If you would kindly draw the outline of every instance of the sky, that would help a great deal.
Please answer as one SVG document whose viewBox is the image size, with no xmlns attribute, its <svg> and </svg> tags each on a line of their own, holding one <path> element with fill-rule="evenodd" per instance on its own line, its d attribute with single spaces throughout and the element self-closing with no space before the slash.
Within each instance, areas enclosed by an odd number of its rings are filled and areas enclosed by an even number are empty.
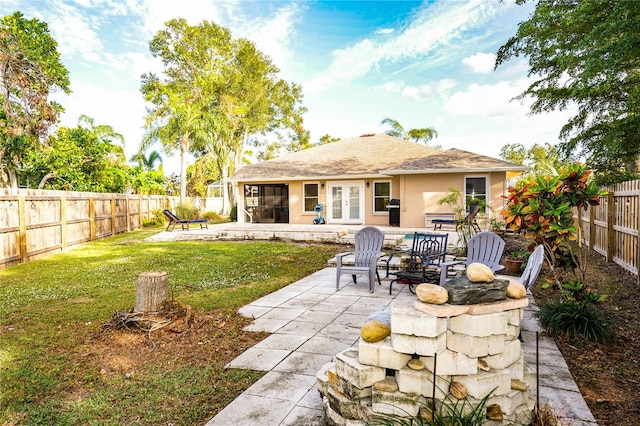
<svg viewBox="0 0 640 426">
<path fill-rule="evenodd" d="M 389 128 L 379 123 L 386 117 L 396 119 L 405 129 L 433 127 L 439 136 L 430 143 L 496 157 L 506 143 L 520 143 L 527 147 L 537 143 L 557 143 L 560 130 L 570 117 L 567 111 L 531 116 L 529 109 L 532 100 L 511 100 L 531 85 L 526 58 L 515 58 L 494 70 L 496 51 L 517 32 L 518 23 L 526 20 L 533 11 L 533 1 L 518 7 L 513 0 L 345 1 L 215 0 L 0 0 L 0 16 L 19 10 L 28 18 L 36 18 L 47 23 L 52 36 L 57 42 L 62 62 L 70 72 L 72 94 L 57 93 L 52 96 L 65 108 L 60 125 L 75 127 L 81 114 L 94 118 L 96 124 L 110 125 L 125 137 L 125 151 L 128 158 L 137 151 L 144 132 L 145 103 L 140 92 L 141 75 L 150 72 L 162 74 L 162 63 L 150 53 L 149 42 L 169 19 L 184 18 L 193 26 L 205 20 L 229 28 L 234 38 L 248 38 L 280 68 L 279 78 L 302 86 L 306 113 L 303 121 L 314 143 L 324 134 L 345 139 L 367 133 L 382 133 Z M 178 153 L 171 158 L 164 157 L 165 173 L 179 173 Z"/>
</svg>

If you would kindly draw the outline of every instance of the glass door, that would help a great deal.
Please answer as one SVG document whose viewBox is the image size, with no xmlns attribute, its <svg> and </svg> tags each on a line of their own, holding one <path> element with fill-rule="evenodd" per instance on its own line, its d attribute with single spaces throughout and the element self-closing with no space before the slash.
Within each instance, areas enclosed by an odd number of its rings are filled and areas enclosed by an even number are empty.
<svg viewBox="0 0 640 426">
<path fill-rule="evenodd" d="M 361 180 L 356 182 L 332 182 L 328 183 L 327 218 L 327 223 L 363 224 L 363 219 L 364 205 L 364 184 Z"/>
</svg>

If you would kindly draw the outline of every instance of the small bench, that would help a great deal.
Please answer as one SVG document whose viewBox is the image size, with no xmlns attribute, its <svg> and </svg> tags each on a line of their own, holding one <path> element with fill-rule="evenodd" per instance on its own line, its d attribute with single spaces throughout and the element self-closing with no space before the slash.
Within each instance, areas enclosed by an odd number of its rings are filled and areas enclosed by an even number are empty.
<svg viewBox="0 0 640 426">
<path fill-rule="evenodd" d="M 163 209 L 163 213 L 169 221 L 166 231 L 172 231 L 176 225 L 180 225 L 183 230 L 189 230 L 190 224 L 199 224 L 201 229 L 208 229 L 208 221 L 205 219 L 195 219 L 187 220 L 178 218 L 174 213 L 167 209 Z"/>
</svg>

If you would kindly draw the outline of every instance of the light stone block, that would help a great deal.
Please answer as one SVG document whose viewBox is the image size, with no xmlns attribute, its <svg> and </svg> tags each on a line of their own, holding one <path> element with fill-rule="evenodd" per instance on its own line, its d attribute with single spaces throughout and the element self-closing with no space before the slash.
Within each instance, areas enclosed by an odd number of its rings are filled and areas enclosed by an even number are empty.
<svg viewBox="0 0 640 426">
<path fill-rule="evenodd" d="M 515 326 L 519 326 L 522 321 L 524 317 L 524 308 L 519 308 L 517 309 L 513 309 L 505 312 L 507 315 L 507 324 L 510 325 Z"/>
<path fill-rule="evenodd" d="M 329 370 L 333 370 L 334 377 L 335 375 L 335 363 L 330 362 L 323 365 L 321 369 L 317 372 L 316 376 L 317 382 L 317 386 L 320 393 L 324 396 L 327 394 L 329 385 L 329 378 L 328 374 Z"/>
<path fill-rule="evenodd" d="M 446 334 L 444 333 L 436 337 L 423 337 L 392 333 L 391 338 L 392 346 L 395 351 L 411 355 L 416 354 L 424 356 L 432 356 L 445 350 L 447 346 L 447 341 Z"/>
<path fill-rule="evenodd" d="M 414 417 L 418 414 L 420 407 L 426 403 L 426 399 L 420 395 L 401 393 L 403 392 L 388 392 L 378 391 L 374 389 L 372 397 L 372 412 L 379 414 L 384 414 L 401 417 Z"/>
<path fill-rule="evenodd" d="M 362 389 L 358 388 L 345 379 L 338 377 L 337 380 L 337 385 L 333 388 L 352 400 L 362 400 L 370 398 L 372 393 L 372 387 L 367 387 Z"/>
<path fill-rule="evenodd" d="M 359 409 L 361 404 L 366 403 L 366 401 L 356 401 L 352 400 L 345 395 L 330 387 L 327 396 L 330 406 L 345 419 L 351 419 L 355 420 L 359 419 Z"/>
<path fill-rule="evenodd" d="M 328 424 L 339 426 L 365 426 L 368 424 L 363 420 L 357 420 L 347 419 L 343 417 L 330 406 L 329 401 L 326 396 L 323 400 L 323 406 L 328 420 Z"/>
<path fill-rule="evenodd" d="M 471 358 L 479 358 L 489 355 L 493 355 L 501 353 L 504 351 L 505 344 L 504 335 L 496 335 L 484 337 L 475 337 L 464 334 L 454 333 L 447 331 L 446 346 L 449 350 L 462 353 Z"/>
<path fill-rule="evenodd" d="M 521 391 L 513 390 L 504 395 L 492 396 L 487 401 L 487 405 L 498 404 L 501 408 L 504 415 L 509 416 L 513 415 L 519 406 L 525 403 L 525 393 L 527 392 Z"/>
<path fill-rule="evenodd" d="M 491 395 L 497 396 L 506 394 L 511 391 L 511 377 L 509 371 L 503 370 L 501 371 L 487 371 L 489 372 L 480 371 L 475 375 L 455 376 L 453 380 L 462 383 L 466 388 L 469 395 L 478 399 L 482 399 L 491 393 Z"/>
<path fill-rule="evenodd" d="M 504 335 L 507 331 L 507 321 L 508 315 L 503 311 L 498 313 L 494 313 L 482 315 L 470 315 L 466 314 L 450 318 L 450 331 L 476 337 L 487 337 L 493 335 Z"/>
<path fill-rule="evenodd" d="M 390 338 L 385 339 L 386 344 L 380 346 L 379 353 L 378 366 L 381 367 L 394 370 L 398 370 L 406 366 L 410 359 L 411 359 L 411 355 L 404 353 L 398 352 L 393 349 Z"/>
<path fill-rule="evenodd" d="M 505 335 L 505 339 L 508 340 L 513 340 L 517 339 L 520 335 L 520 330 L 521 330 L 520 326 L 508 325 L 507 326 L 507 331 Z"/>
<path fill-rule="evenodd" d="M 379 352 L 379 348 L 383 341 L 373 343 L 367 342 L 360 338 L 358 346 L 358 360 L 362 365 L 378 366 Z"/>
<path fill-rule="evenodd" d="M 510 372 L 511 378 L 517 380 L 524 381 L 525 368 L 524 355 L 523 353 L 518 360 L 508 367 L 508 371 Z"/>
<path fill-rule="evenodd" d="M 417 371 L 406 367 L 396 372 L 395 376 L 400 392 L 423 395 L 428 398 L 433 398 L 433 373 L 425 369 Z M 451 376 L 436 375 L 435 398 L 440 399 L 444 399 L 448 392 Z"/>
<path fill-rule="evenodd" d="M 361 364 L 358 360 L 358 351 L 353 349 L 349 349 L 338 354 L 335 359 L 337 375 L 347 380 L 355 386 L 361 389 L 372 386 L 376 381 L 383 380 L 386 376 L 386 372 L 384 368 L 365 365 Z"/>
<path fill-rule="evenodd" d="M 513 340 L 505 343 L 505 347 L 503 352 L 499 354 L 483 357 L 480 359 L 484 360 L 491 369 L 498 370 L 506 369 L 521 358 L 523 354 L 520 340 Z"/>
<path fill-rule="evenodd" d="M 436 337 L 445 332 L 447 328 L 447 319 L 431 315 L 417 310 L 412 307 L 402 306 L 393 306 L 391 316 L 391 329 L 392 333 L 401 334 L 412 335 L 424 337 Z"/>
<path fill-rule="evenodd" d="M 431 357 L 420 357 L 420 360 L 423 361 L 427 369 L 432 372 L 437 369 L 436 373 L 439 375 L 463 375 L 476 374 L 478 370 L 477 358 L 471 358 L 464 354 L 459 352 L 455 352 L 448 350 L 442 352 L 437 354 L 437 358 Z"/>
</svg>

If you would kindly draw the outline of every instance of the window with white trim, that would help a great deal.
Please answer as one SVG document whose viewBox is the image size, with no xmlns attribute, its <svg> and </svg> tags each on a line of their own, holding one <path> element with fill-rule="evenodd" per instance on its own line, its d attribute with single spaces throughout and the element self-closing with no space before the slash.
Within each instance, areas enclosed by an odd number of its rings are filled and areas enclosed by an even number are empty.
<svg viewBox="0 0 640 426">
<path fill-rule="evenodd" d="M 465 206 L 468 212 L 471 205 L 478 204 L 485 207 L 488 203 L 488 184 L 486 176 L 472 176 L 468 177 L 465 177 Z M 482 206 L 480 212 L 484 212 L 485 208 Z"/>
<path fill-rule="evenodd" d="M 391 192 L 391 182 L 387 181 L 382 181 L 378 182 L 373 182 L 373 213 L 387 213 L 388 211 L 386 206 L 389 204 Z"/>
<path fill-rule="evenodd" d="M 315 207 L 319 202 L 319 183 L 303 183 L 303 209 L 304 213 L 315 213 Z"/>
</svg>

